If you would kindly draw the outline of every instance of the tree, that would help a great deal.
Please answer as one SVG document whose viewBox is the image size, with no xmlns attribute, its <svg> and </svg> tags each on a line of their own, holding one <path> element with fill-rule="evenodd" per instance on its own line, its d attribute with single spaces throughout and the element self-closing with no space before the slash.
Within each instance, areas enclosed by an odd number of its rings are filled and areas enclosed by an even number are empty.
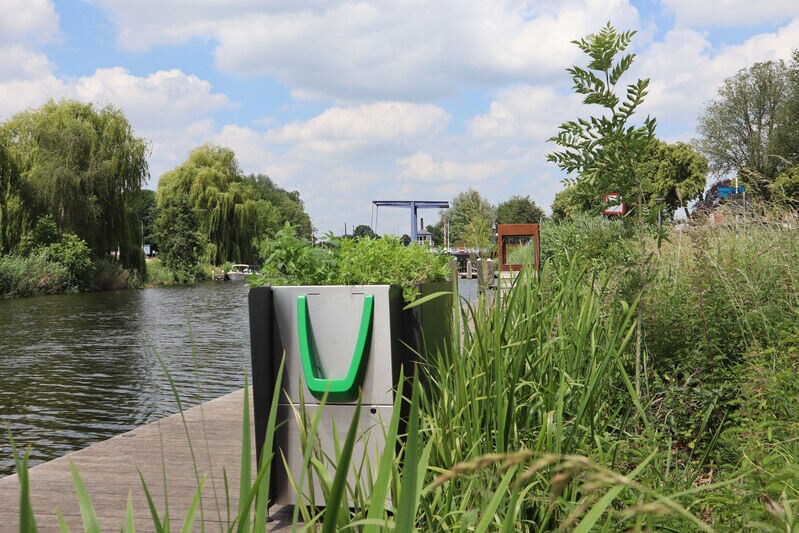
<svg viewBox="0 0 799 533">
<path fill-rule="evenodd" d="M 139 221 L 141 236 L 143 243 L 157 244 L 154 239 L 154 230 L 155 219 L 157 215 L 157 204 L 155 191 L 143 189 L 133 195 L 131 203 L 131 209 L 134 214 L 135 219 Z"/>
<path fill-rule="evenodd" d="M 461 242 L 466 245 L 481 248 L 490 244 L 492 235 L 492 226 L 495 220 L 495 208 L 475 190 L 470 188 L 466 191 L 459 193 L 450 203 L 450 208 L 441 211 L 440 218 L 449 222 L 450 239 L 451 243 Z"/>
<path fill-rule="evenodd" d="M 148 176 L 147 155 L 150 149 L 147 142 L 135 136 L 123 113 L 111 105 L 97 110 L 93 105 L 73 101 L 49 102 L 40 108 L 19 113 L 2 125 L 0 136 L 6 154 L 0 157 L 14 161 L 18 175 L 18 186 L 9 193 L 6 186 L 4 206 L 15 205 L 13 217 L 9 208 L 3 224 L 6 242 L 3 248 L 14 247 L 40 216 L 52 215 L 60 233 L 73 233 L 87 242 L 95 257 L 103 258 L 118 250 L 123 266 L 144 269 L 140 238 L 140 226 L 130 210 L 131 198 L 141 187 Z"/>
<path fill-rule="evenodd" d="M 787 71 L 787 90 L 778 117 L 777 126 L 774 132 L 771 150 L 775 155 L 785 166 L 799 164 L 799 49 L 794 49 L 790 66 Z"/>
<path fill-rule="evenodd" d="M 580 213 L 588 213 L 593 212 L 595 215 L 601 213 L 601 198 L 593 194 L 586 194 L 575 186 L 567 186 L 555 195 L 551 206 L 552 214 L 552 219 L 556 222 L 569 219 Z"/>
<path fill-rule="evenodd" d="M 16 194 L 19 183 L 19 174 L 17 164 L 13 161 L 11 152 L 9 148 L 10 140 L 4 129 L 0 129 L 0 255 L 9 252 L 11 247 L 10 236 L 10 222 L 9 209 L 8 205 L 11 200 L 12 196 Z"/>
<path fill-rule="evenodd" d="M 775 157 L 772 150 L 782 105 L 788 90 L 787 71 L 782 61 L 759 62 L 740 71 L 734 76 L 726 79 L 719 89 L 717 98 L 709 103 L 700 117 L 697 129 L 701 137 L 695 142 L 697 147 L 709 160 L 711 172 L 716 175 L 739 174 L 753 191 L 762 197 L 769 198 L 769 184 L 784 165 L 780 157 Z"/>
<path fill-rule="evenodd" d="M 701 198 L 705 187 L 708 170 L 708 160 L 685 143 L 668 144 L 655 139 L 646 159 L 641 163 L 638 172 L 641 177 L 643 190 L 651 212 L 657 212 L 656 199 L 664 199 L 663 208 L 666 216 L 671 217 L 678 208 L 683 208 L 688 217 L 688 203 Z"/>
<path fill-rule="evenodd" d="M 443 221 L 439 220 L 438 222 L 432 225 L 427 225 L 425 229 L 431 234 L 434 245 L 439 247 L 447 245 L 446 244 L 444 237 Z"/>
<path fill-rule="evenodd" d="M 527 196 L 523 196 L 514 195 L 509 200 L 498 205 L 496 211 L 496 223 L 502 224 L 538 223 L 544 216 L 544 211 L 539 207 Z"/>
<path fill-rule="evenodd" d="M 283 227 L 286 222 L 295 227 L 297 235 L 303 238 L 310 239 L 312 226 L 311 220 L 304 207 L 298 191 L 288 191 L 278 186 L 269 176 L 261 174 L 255 174 L 249 176 L 253 183 L 260 199 L 259 202 L 266 202 L 275 207 L 277 215 L 273 223 L 266 227 L 258 229 L 257 235 L 261 238 L 266 234 L 272 236 Z"/>
<path fill-rule="evenodd" d="M 353 237 L 360 237 L 377 238 L 377 236 L 370 226 L 362 224 L 356 226 L 353 230 Z"/>
<path fill-rule="evenodd" d="M 214 145 L 207 144 L 192 150 L 186 162 L 159 178 L 157 194 L 159 209 L 170 198 L 184 198 L 196 213 L 200 230 L 206 242 L 205 259 L 218 265 L 226 261 L 239 262 L 250 262 L 253 256 L 253 236 L 258 217 L 257 205 L 257 193 L 251 181 L 242 176 L 232 150 Z"/>
<path fill-rule="evenodd" d="M 187 282 L 194 281 L 198 262 L 202 247 L 202 237 L 199 231 L 199 224 L 194 211 L 186 196 L 173 195 L 165 197 L 161 203 L 155 223 L 155 233 L 159 246 L 159 256 L 164 266 L 172 272 L 176 281 Z"/>
<path fill-rule="evenodd" d="M 623 100 L 615 94 L 616 85 L 635 59 L 635 54 L 627 54 L 616 60 L 616 56 L 624 51 L 630 44 L 634 31 L 618 33 L 609 22 L 601 31 L 574 42 L 590 59 L 587 69 L 576 66 L 569 68 L 576 92 L 585 96 L 582 103 L 601 106 L 602 114 L 563 123 L 558 134 L 550 139 L 564 150 L 548 154 L 546 158 L 568 173 L 565 183 L 598 198 L 609 192 L 619 192 L 626 200 L 638 196 L 637 207 L 643 206 L 641 184 L 637 171 L 638 162 L 643 159 L 654 136 L 655 118 L 648 117 L 638 126 L 628 124 L 646 96 L 650 79 L 640 79 L 626 87 L 626 96 Z"/>
<path fill-rule="evenodd" d="M 602 107 L 602 115 L 562 123 L 558 135 L 550 139 L 564 149 L 547 155 L 548 159 L 571 175 L 563 181 L 598 197 L 605 193 L 617 192 L 628 201 L 635 197 L 634 209 L 637 213 L 638 236 L 640 249 L 639 278 L 643 284 L 645 264 L 645 249 L 643 215 L 644 199 L 641 177 L 638 172 L 638 164 L 646 156 L 654 137 L 656 119 L 648 117 L 638 126 L 629 123 L 647 94 L 649 79 L 640 79 L 626 87 L 626 96 L 623 100 L 615 94 L 616 84 L 633 63 L 634 53 L 615 58 L 628 47 L 635 32 L 618 33 L 608 22 L 601 31 L 574 42 L 590 59 L 587 70 L 576 66 L 569 69 L 576 93 L 585 95 L 583 103 Z M 636 355 L 635 360 L 636 393 L 640 395 L 641 369 L 642 317 L 640 306 L 637 311 Z"/>
</svg>

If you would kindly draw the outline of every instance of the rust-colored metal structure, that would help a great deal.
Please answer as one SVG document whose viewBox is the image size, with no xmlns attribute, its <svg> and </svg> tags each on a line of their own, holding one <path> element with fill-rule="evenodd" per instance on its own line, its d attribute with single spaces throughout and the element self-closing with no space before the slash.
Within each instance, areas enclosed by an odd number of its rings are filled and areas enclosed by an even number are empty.
<svg viewBox="0 0 799 533">
<path fill-rule="evenodd" d="M 530 260 L 526 258 L 526 252 L 521 252 L 526 247 L 532 244 L 532 263 L 536 271 L 540 273 L 540 241 L 539 224 L 497 224 L 497 241 L 500 271 L 519 271 L 525 262 Z M 518 261 L 519 256 L 513 257 L 514 250 L 519 250 L 525 260 Z"/>
</svg>

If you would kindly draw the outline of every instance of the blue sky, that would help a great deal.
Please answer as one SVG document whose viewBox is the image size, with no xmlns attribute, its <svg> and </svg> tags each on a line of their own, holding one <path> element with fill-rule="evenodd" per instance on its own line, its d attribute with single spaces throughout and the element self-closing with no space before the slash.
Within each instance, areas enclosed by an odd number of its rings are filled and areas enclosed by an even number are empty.
<svg viewBox="0 0 799 533">
<path fill-rule="evenodd" d="M 637 29 L 633 47 L 638 56 L 627 81 L 650 76 L 651 90 L 643 111 L 658 118 L 658 136 L 668 142 L 694 138 L 697 116 L 723 80 L 756 61 L 788 58 L 799 42 L 799 3 L 795 0 L 656 0 L 405 0 L 368 2 L 323 0 L 0 0 L 0 121 L 51 99 L 69 98 L 122 108 L 138 135 L 151 141 L 149 188 L 155 188 L 160 175 L 180 164 L 191 149 L 208 141 L 233 148 L 245 173 L 264 172 L 285 188 L 299 190 L 320 233 L 371 222 L 373 199 L 447 200 L 471 186 L 496 204 L 515 194 L 528 195 L 546 209 L 561 186 L 562 173 L 544 159 L 555 146 L 546 142 L 560 123 L 587 112 L 572 93 L 565 68 L 583 60 L 570 41 L 600 28 L 608 19 L 620 29 Z M 408 233 L 406 212 L 381 210 L 377 231 Z M 427 212 L 426 222 L 434 222 L 438 213 Z"/>
</svg>

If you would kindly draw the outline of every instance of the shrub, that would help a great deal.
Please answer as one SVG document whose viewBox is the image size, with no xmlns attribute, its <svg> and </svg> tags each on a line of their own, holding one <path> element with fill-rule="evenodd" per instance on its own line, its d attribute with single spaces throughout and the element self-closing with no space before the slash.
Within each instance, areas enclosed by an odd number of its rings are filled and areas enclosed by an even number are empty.
<svg viewBox="0 0 799 533">
<path fill-rule="evenodd" d="M 0 297 L 18 297 L 61 293 L 70 290 L 71 275 L 64 265 L 50 261 L 42 254 L 35 254 L 26 258 L 18 255 L 8 255 L 0 257 Z"/>
<path fill-rule="evenodd" d="M 63 265 L 69 273 L 71 278 L 70 285 L 79 290 L 83 290 L 89 288 L 93 265 L 91 258 L 91 251 L 85 241 L 70 233 L 64 233 L 58 241 L 47 245 L 40 248 L 41 253 L 49 260 Z"/>
<path fill-rule="evenodd" d="M 94 263 L 93 290 L 115 290 L 127 288 L 135 288 L 140 287 L 142 283 L 141 279 L 136 270 L 131 270 L 125 269 L 118 261 L 100 260 Z"/>
<path fill-rule="evenodd" d="M 426 248 L 418 246 L 405 246 L 400 238 L 388 237 L 373 239 L 368 237 L 339 239 L 331 237 L 326 248 L 315 247 L 309 242 L 295 236 L 294 229 L 287 225 L 272 238 L 261 243 L 260 252 L 265 259 L 262 271 L 263 277 L 253 281 L 254 284 L 271 283 L 276 285 L 395 284 L 402 286 L 405 299 L 412 302 L 416 295 L 416 284 L 426 281 L 444 281 L 449 273 L 447 257 L 433 254 Z"/>
</svg>

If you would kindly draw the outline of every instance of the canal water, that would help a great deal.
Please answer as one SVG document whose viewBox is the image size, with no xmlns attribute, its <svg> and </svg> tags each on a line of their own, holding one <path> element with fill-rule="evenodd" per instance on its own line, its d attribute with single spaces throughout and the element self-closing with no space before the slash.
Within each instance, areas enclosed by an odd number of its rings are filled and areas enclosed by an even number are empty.
<svg viewBox="0 0 799 533">
<path fill-rule="evenodd" d="M 31 464 L 43 462 L 108 438 L 177 411 L 177 401 L 159 356 L 174 383 L 184 408 L 206 401 L 242 387 L 250 366 L 247 284 L 230 282 L 93 293 L 0 300 L 0 476 L 13 472 L 13 460 L 7 435 L 9 430 L 21 450 L 30 445 Z"/>
<path fill-rule="evenodd" d="M 170 376 L 184 409 L 241 388 L 250 369 L 249 329 L 247 303 L 248 286 L 244 283 L 226 282 L 118 291 L 0 300 L 0 476 L 14 472 L 14 463 L 7 435 L 10 431 L 19 450 L 30 446 L 30 464 L 36 464 L 82 448 L 178 411 L 178 404 L 170 382 Z M 460 280 L 459 291 L 467 301 L 477 297 L 476 280 Z"/>
</svg>

